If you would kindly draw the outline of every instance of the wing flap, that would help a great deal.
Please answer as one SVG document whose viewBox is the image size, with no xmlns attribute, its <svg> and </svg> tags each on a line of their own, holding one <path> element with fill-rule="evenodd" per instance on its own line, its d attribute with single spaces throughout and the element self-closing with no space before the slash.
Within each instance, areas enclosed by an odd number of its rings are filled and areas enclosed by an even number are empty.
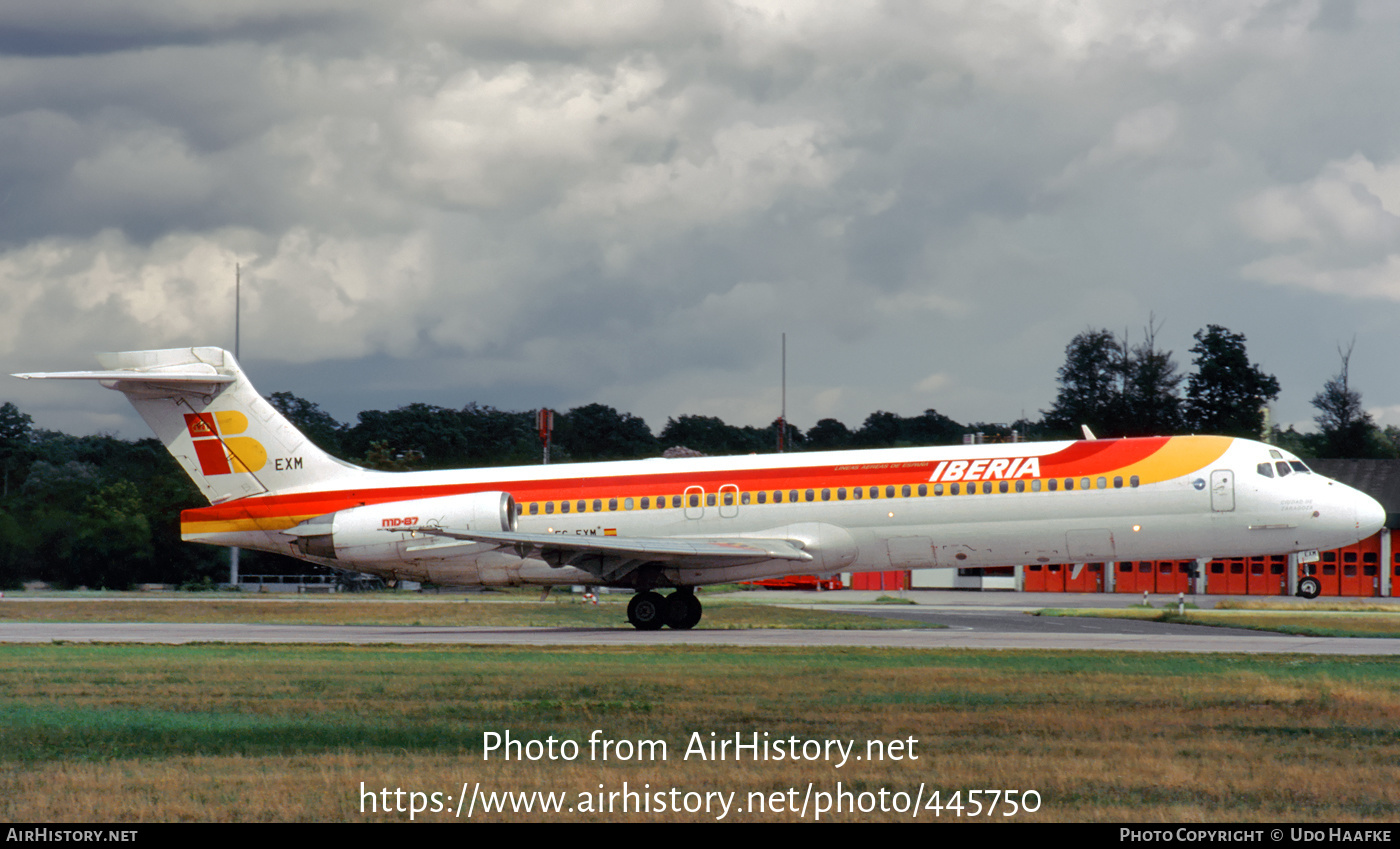
<svg viewBox="0 0 1400 849">
<path fill-rule="evenodd" d="M 420 527 L 412 529 L 415 533 L 481 543 L 491 543 L 501 546 L 523 546 L 533 550 L 633 554 L 659 560 L 679 558 L 686 559 L 699 557 L 723 560 L 774 559 L 809 561 L 814 558 L 798 545 L 788 540 L 738 537 L 728 538 L 701 537 L 680 538 L 607 537 L 567 534 L 539 534 L 519 532 L 482 532 Z"/>
<path fill-rule="evenodd" d="M 414 533 L 472 543 L 483 543 L 512 548 L 522 557 L 535 557 L 556 566 L 572 565 L 598 573 L 616 574 L 620 568 L 625 571 L 647 562 L 681 563 L 694 567 L 717 565 L 736 565 L 767 560 L 811 561 L 814 557 L 791 540 L 740 537 L 722 538 L 706 537 L 682 538 L 604 537 L 568 534 L 544 534 L 500 531 L 492 532 L 419 527 L 412 529 Z"/>
</svg>

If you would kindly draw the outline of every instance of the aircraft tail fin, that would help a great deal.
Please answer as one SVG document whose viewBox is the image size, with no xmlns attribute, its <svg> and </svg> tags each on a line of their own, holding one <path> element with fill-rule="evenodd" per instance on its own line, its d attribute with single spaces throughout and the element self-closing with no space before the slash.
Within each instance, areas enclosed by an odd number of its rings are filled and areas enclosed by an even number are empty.
<svg viewBox="0 0 1400 849">
<path fill-rule="evenodd" d="M 309 441 L 251 385 L 229 352 L 215 347 L 202 347 L 99 354 L 103 371 L 16 374 L 21 378 L 96 380 L 108 388 L 122 392 L 211 503 L 306 487 L 361 470 L 324 452 Z"/>
</svg>

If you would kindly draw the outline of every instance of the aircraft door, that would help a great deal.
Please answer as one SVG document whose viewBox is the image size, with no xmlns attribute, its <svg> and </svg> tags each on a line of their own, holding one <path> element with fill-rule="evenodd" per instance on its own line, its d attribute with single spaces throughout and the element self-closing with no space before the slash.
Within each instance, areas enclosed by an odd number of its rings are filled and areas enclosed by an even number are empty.
<svg viewBox="0 0 1400 849">
<path fill-rule="evenodd" d="M 721 518 L 733 518 L 738 515 L 739 493 L 737 485 L 728 484 L 720 487 L 719 492 L 719 514 Z"/>
<path fill-rule="evenodd" d="M 1229 512 L 1235 509 L 1233 473 L 1231 470 L 1214 470 L 1211 474 L 1211 500 L 1213 512 Z"/>
<path fill-rule="evenodd" d="M 689 486 L 684 491 L 683 502 L 685 519 L 701 519 L 704 514 L 704 501 L 705 495 L 703 487 L 697 486 Z"/>
</svg>

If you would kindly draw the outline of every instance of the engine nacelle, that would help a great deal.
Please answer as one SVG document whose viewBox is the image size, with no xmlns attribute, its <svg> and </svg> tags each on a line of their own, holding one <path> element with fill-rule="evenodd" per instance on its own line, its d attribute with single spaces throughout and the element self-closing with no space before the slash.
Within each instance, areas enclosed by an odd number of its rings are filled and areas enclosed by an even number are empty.
<svg viewBox="0 0 1400 849">
<path fill-rule="evenodd" d="M 463 495 L 389 502 L 346 509 L 310 519 L 283 532 L 296 538 L 292 545 L 300 554 L 342 561 L 378 562 L 416 559 L 406 554 L 409 547 L 436 538 L 414 533 L 415 528 L 430 527 L 456 530 L 513 531 L 516 527 L 516 510 L 513 496 L 504 492 L 483 492 Z"/>
</svg>

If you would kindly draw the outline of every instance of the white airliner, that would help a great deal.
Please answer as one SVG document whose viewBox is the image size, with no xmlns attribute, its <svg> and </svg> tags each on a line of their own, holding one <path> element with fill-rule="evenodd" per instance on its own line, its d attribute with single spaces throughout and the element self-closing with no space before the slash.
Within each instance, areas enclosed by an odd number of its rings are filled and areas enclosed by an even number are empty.
<svg viewBox="0 0 1400 849">
<path fill-rule="evenodd" d="M 638 629 L 692 628 L 703 614 L 693 587 L 791 574 L 1238 556 L 1300 552 L 1350 545 L 1379 531 L 1386 515 L 1378 501 L 1310 471 L 1298 458 L 1267 444 L 1223 437 L 1189 436 L 649 460 L 449 471 L 385 472 L 354 467 L 317 449 L 254 389 L 229 353 L 215 347 L 101 354 L 102 371 L 21 374 L 16 377 L 93 380 L 124 393 L 212 504 L 181 513 L 184 540 L 277 552 L 338 569 L 451 585 L 600 585 L 635 589 L 627 618 Z"/>
</svg>

